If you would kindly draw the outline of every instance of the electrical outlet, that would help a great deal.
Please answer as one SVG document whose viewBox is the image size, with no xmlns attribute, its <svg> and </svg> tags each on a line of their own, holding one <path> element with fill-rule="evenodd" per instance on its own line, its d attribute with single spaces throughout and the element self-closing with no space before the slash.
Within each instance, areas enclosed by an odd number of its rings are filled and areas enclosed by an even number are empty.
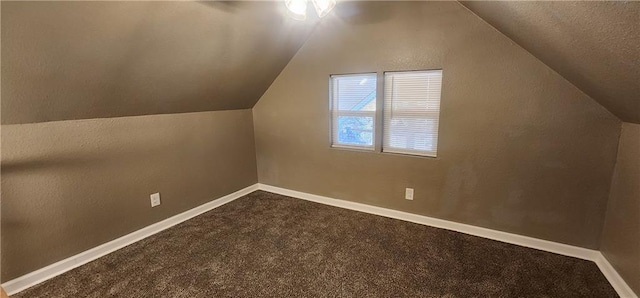
<svg viewBox="0 0 640 298">
<path fill-rule="evenodd" d="M 412 188 L 406 188 L 405 193 L 405 199 L 408 200 L 413 200 L 414 194 L 414 189 Z"/>
<path fill-rule="evenodd" d="M 157 206 L 161 204 L 160 195 L 160 193 L 155 193 L 150 195 L 151 207 L 153 207 Z"/>
</svg>

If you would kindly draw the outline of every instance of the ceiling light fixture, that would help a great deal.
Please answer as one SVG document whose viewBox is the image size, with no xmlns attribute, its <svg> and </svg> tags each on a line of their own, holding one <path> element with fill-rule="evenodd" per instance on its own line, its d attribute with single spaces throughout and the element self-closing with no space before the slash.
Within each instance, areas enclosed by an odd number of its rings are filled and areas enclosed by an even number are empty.
<svg viewBox="0 0 640 298">
<path fill-rule="evenodd" d="M 308 2 L 309 0 L 285 0 L 285 4 L 288 10 L 291 17 L 298 20 L 305 20 L 307 11 Z M 336 4 L 336 0 L 310 0 L 312 2 L 318 16 L 323 17 L 327 15 L 334 7 Z"/>
</svg>

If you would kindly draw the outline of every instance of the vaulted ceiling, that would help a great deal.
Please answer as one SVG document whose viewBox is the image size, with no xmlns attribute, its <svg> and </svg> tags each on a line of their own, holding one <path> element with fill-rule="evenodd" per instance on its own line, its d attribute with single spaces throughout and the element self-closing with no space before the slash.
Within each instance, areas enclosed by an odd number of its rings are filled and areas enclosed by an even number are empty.
<svg viewBox="0 0 640 298">
<path fill-rule="evenodd" d="M 622 120 L 627 122 L 640 123 L 640 2 L 632 1 L 502 1 L 464 1 L 462 4 L 538 58 Z"/>
<path fill-rule="evenodd" d="M 313 22 L 301 23 L 290 19 L 282 11 L 284 6 L 266 2 L 96 2 L 92 1 L 12 2 L 2 1 L 2 123 L 7 124 L 90 118 L 251 108 L 305 41 L 313 27 Z"/>
<path fill-rule="evenodd" d="M 2 1 L 2 124 L 26 123 L 76 119 L 252 108 L 312 32 L 316 21 L 299 22 L 286 17 L 282 3 L 237 1 L 179 2 L 12 2 Z M 592 2 L 464 1 L 463 5 L 513 40 L 624 121 L 640 124 L 640 2 Z M 336 9 L 348 9 L 349 5 L 340 2 Z"/>
</svg>

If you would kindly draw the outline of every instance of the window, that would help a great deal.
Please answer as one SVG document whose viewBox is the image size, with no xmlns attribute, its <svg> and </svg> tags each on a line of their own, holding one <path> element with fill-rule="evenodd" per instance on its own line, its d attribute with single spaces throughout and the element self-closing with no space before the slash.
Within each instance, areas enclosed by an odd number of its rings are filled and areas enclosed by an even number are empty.
<svg viewBox="0 0 640 298">
<path fill-rule="evenodd" d="M 331 76 L 330 83 L 332 126 L 332 147 L 336 147 L 374 150 L 376 107 L 377 102 L 376 97 L 377 75 L 373 73 L 371 74 L 337 75 Z"/>
<path fill-rule="evenodd" d="M 384 77 L 384 115 L 383 152 L 387 152 L 418 155 L 435 157 L 437 152 L 438 130 L 440 102 L 442 79 L 442 70 L 424 71 L 385 72 Z"/>
<path fill-rule="evenodd" d="M 331 147 L 373 150 L 381 148 L 385 152 L 437 157 L 439 115 L 442 80 L 442 70 L 430 70 L 428 71 L 412 71 L 384 72 L 384 101 L 381 105 L 382 109 L 377 109 L 377 77 L 377 73 L 344 75 L 334 75 L 330 77 Z M 384 125 L 381 133 L 376 127 L 380 124 Z M 383 138 L 382 145 L 375 138 Z M 376 117 L 384 118 L 377 122 Z"/>
</svg>

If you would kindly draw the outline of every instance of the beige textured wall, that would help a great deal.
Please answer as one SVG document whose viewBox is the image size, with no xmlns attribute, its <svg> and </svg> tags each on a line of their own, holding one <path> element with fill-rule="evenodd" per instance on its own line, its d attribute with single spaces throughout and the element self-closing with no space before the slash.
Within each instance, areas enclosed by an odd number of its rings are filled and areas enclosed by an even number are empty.
<svg viewBox="0 0 640 298">
<path fill-rule="evenodd" d="M 623 123 L 617 160 L 613 177 L 606 218 L 603 231 L 601 251 L 618 272 L 635 292 L 640 296 L 640 124 Z"/>
<path fill-rule="evenodd" d="M 250 110 L 227 111 L 52 122 L 45 123 L 2 126 L 2 281 L 7 281 L 123 235 L 253 184 L 257 182 L 252 116 Z M 160 191 L 162 204 L 154 208 L 150 207 L 149 194 Z"/>
<path fill-rule="evenodd" d="M 598 247 L 616 153 L 621 122 L 598 104 L 530 54 L 478 18 L 456 2 L 369 2 L 339 4 L 336 15 L 325 18 L 253 109 L 260 182 L 301 191 L 405 211 L 590 248 Z M 331 149 L 329 143 L 328 80 L 330 74 L 419 69 L 444 68 L 438 158 L 432 159 L 388 154 Z M 404 187 L 415 187 L 415 201 L 404 201 Z"/>
</svg>

